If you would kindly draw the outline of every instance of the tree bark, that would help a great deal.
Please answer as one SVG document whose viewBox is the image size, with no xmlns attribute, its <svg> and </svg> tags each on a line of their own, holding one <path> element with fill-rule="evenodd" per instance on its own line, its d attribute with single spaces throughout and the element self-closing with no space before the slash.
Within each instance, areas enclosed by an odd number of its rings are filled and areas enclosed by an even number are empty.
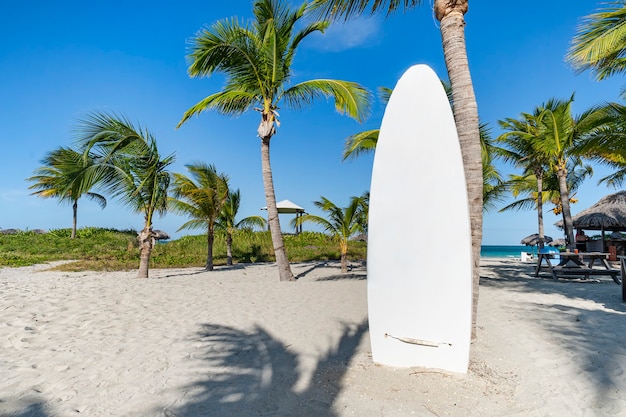
<svg viewBox="0 0 626 417">
<path fill-rule="evenodd" d="M 440 27 L 444 56 L 451 85 L 454 108 L 454 114 L 463 160 L 469 202 L 473 265 L 472 280 L 472 339 L 476 339 L 476 319 L 479 293 L 480 265 L 480 252 L 482 240 L 483 206 L 483 177 L 478 113 L 476 100 L 469 68 L 464 31 L 465 24 L 464 15 L 468 8 L 468 0 L 435 0 L 435 13 L 440 22 Z"/>
<path fill-rule="evenodd" d="M 76 237 L 77 225 L 77 201 L 74 201 L 73 206 L 73 223 L 71 235 L 71 239 L 73 239 Z"/>
<path fill-rule="evenodd" d="M 536 172 L 538 194 L 537 197 L 538 224 L 538 232 L 540 240 L 538 246 L 540 251 L 544 246 L 544 239 L 545 237 L 544 232 L 543 209 L 543 177 L 541 172 Z"/>
<path fill-rule="evenodd" d="M 232 248 L 233 239 L 232 232 L 228 231 L 227 231 L 226 235 L 226 239 L 227 259 L 227 265 L 232 267 L 233 263 Z"/>
<path fill-rule="evenodd" d="M 565 234 L 567 238 L 567 246 L 572 252 L 576 249 L 576 244 L 573 231 L 573 226 L 571 213 L 569 199 L 569 192 L 567 184 L 567 170 L 565 167 L 565 162 L 562 162 L 557 170 L 557 173 L 559 184 L 560 195 Z"/>
<path fill-rule="evenodd" d="M 213 229 L 212 231 L 210 226 L 207 232 L 207 257 L 205 269 L 208 271 L 214 271 L 213 258 L 214 235 Z"/>
<path fill-rule="evenodd" d="M 138 274 L 138 278 L 149 278 L 149 264 L 151 253 L 155 243 L 154 235 L 150 227 L 145 227 L 138 235 L 139 244 L 140 248 L 140 262 Z"/>
<path fill-rule="evenodd" d="M 279 273 L 279 277 L 280 281 L 295 281 L 294 277 L 289 264 L 285 248 L 279 220 L 272 175 L 270 161 L 270 142 L 271 136 L 261 137 L 262 174 L 268 215 L 268 223 L 271 234 L 274 252 Z"/>
</svg>

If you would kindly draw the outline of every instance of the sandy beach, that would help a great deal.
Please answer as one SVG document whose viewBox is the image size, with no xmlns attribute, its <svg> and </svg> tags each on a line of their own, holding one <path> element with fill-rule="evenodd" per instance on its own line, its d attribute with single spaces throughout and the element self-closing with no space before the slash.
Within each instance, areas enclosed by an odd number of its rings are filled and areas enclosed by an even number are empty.
<svg viewBox="0 0 626 417">
<path fill-rule="evenodd" d="M 466 375 L 419 368 L 399 369 L 372 364 L 368 337 L 365 268 L 359 265 L 343 276 L 337 262 L 292 264 L 297 283 L 280 282 L 273 264 L 238 265 L 207 272 L 200 269 L 151 270 L 149 280 L 135 279 L 136 271 L 68 273 L 48 270 L 50 265 L 0 269 L 0 417 L 133 416 L 201 417 L 207 416 L 626 416 L 626 303 L 621 301 L 621 289 L 608 276 L 586 281 L 532 278 L 532 264 L 508 260 L 482 259 L 477 341 L 472 344 L 470 368 Z"/>
</svg>

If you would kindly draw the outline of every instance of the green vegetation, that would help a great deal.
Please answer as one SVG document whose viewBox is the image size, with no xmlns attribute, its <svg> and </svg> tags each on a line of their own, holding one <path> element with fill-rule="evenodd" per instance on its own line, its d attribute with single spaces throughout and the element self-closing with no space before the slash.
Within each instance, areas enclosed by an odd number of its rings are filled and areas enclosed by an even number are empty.
<svg viewBox="0 0 626 417">
<path fill-rule="evenodd" d="M 27 231 L 12 235 L 0 235 L 0 267 L 15 267 L 62 260 L 74 260 L 55 269 L 71 271 L 94 270 L 103 271 L 136 269 L 140 250 L 138 244 L 136 231 L 128 230 L 123 231 L 99 228 L 82 228 L 77 230 L 76 239 L 69 239 L 72 229 L 57 229 L 45 234 L 39 234 Z M 206 263 L 207 244 L 206 235 L 193 235 L 155 245 L 150 260 L 150 268 L 204 267 Z M 322 233 L 312 232 L 305 232 L 298 235 L 285 235 L 284 240 L 290 255 L 290 262 L 298 262 L 318 260 L 340 260 L 340 252 L 336 240 Z M 269 231 L 257 232 L 244 229 L 235 231 L 235 238 L 233 242 L 233 263 L 268 262 L 276 261 L 273 254 L 271 237 Z M 214 246 L 214 265 L 225 265 L 227 259 L 225 231 L 217 231 Z M 355 242 L 350 243 L 348 259 L 356 261 L 366 259 L 366 242 Z"/>
</svg>

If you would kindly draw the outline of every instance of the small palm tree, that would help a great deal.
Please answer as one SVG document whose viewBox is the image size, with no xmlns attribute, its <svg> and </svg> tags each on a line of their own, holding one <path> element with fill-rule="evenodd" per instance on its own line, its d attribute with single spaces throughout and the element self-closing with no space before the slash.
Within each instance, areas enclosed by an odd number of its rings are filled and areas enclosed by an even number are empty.
<svg viewBox="0 0 626 417">
<path fill-rule="evenodd" d="M 159 155 L 156 139 L 149 131 L 134 127 L 127 118 L 105 113 L 94 113 L 79 121 L 77 142 L 84 148 L 85 155 L 92 152 L 97 155 L 96 162 L 87 171 L 87 175 L 94 175 L 101 179 L 105 187 L 126 206 L 130 207 L 133 211 L 144 215 L 144 226 L 138 237 L 140 248 L 139 278 L 148 278 L 150 256 L 155 244 L 156 236 L 152 228 L 154 214 L 165 215 L 167 208 L 167 193 L 170 182 L 170 173 L 166 168 L 175 161 L 174 154 L 163 158 Z"/>
<path fill-rule="evenodd" d="M 219 71 L 226 74 L 226 85 L 223 91 L 210 95 L 186 111 L 178 127 L 190 118 L 206 110 L 214 110 L 227 115 L 238 115 L 253 109 L 260 112 L 261 120 L 257 132 L 261 140 L 261 150 L 263 181 L 270 229 L 280 280 L 294 281 L 285 249 L 279 221 L 270 161 L 270 141 L 279 125 L 278 114 L 279 102 L 285 107 L 299 109 L 310 104 L 315 99 L 324 97 L 334 99 L 337 110 L 361 121 L 368 113 L 371 95 L 364 87 L 352 82 L 327 79 L 310 80 L 291 85 L 292 66 L 295 53 L 302 40 L 314 32 L 325 31 L 329 22 L 316 21 L 297 28 L 308 11 L 306 3 L 294 10 L 277 0 L 257 0 L 254 4 L 254 21 L 250 24 L 243 24 L 235 19 L 221 20 L 199 33 L 192 43 L 189 72 L 192 77 L 209 76 Z"/>
<path fill-rule="evenodd" d="M 233 265 L 233 259 L 232 251 L 233 237 L 236 230 L 242 228 L 251 228 L 258 227 L 263 230 L 266 226 L 266 220 L 261 216 L 250 216 L 238 221 L 236 219 L 239 209 L 241 199 L 240 190 L 238 189 L 235 191 L 229 192 L 228 197 L 219 215 L 215 225 L 216 229 L 224 230 L 226 234 L 227 265 Z"/>
<path fill-rule="evenodd" d="M 214 269 L 213 258 L 214 230 L 220 214 L 229 195 L 228 182 L 228 177 L 217 172 L 215 166 L 202 163 L 185 165 L 192 175 L 193 179 L 178 173 L 173 174 L 173 197 L 169 198 L 170 209 L 175 212 L 189 216 L 191 219 L 183 224 L 178 230 L 201 229 L 207 229 L 207 257 L 205 269 L 210 272 Z"/>
<path fill-rule="evenodd" d="M 363 199 L 359 197 L 353 197 L 349 203 L 348 207 L 342 208 L 337 207 L 333 202 L 322 196 L 320 201 L 315 201 L 313 204 L 327 214 L 328 218 L 307 214 L 292 220 L 292 225 L 295 227 L 307 222 L 311 222 L 319 225 L 335 239 L 339 242 L 341 258 L 341 269 L 342 273 L 348 272 L 347 261 L 347 256 L 349 240 L 353 235 L 361 230 L 362 225 L 362 221 L 364 214 L 362 210 L 363 206 Z"/>
<path fill-rule="evenodd" d="M 71 238 L 76 238 L 77 220 L 78 200 L 83 196 L 96 202 L 104 209 L 107 202 L 104 196 L 90 191 L 98 182 L 99 178 L 85 176 L 85 169 L 94 164 L 94 157 L 89 153 L 85 155 L 70 148 L 61 147 L 48 153 L 41 162 L 43 166 L 35 170 L 35 175 L 26 179 L 35 183 L 28 188 L 38 190 L 31 194 L 46 198 L 58 198 L 60 203 L 72 203 L 73 215 Z"/>
</svg>

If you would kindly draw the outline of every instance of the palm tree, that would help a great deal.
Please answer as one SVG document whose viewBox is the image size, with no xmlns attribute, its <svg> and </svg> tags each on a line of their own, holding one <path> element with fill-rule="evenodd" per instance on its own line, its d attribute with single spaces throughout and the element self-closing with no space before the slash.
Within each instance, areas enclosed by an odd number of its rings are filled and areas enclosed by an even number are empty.
<svg viewBox="0 0 626 417">
<path fill-rule="evenodd" d="M 596 108 L 592 108 L 577 116 L 572 115 L 571 106 L 574 99 L 573 95 L 567 100 L 561 100 L 551 99 L 543 105 L 536 108 L 532 114 L 524 114 L 521 120 L 508 119 L 500 123 L 502 127 L 510 131 L 502 136 L 511 145 L 521 152 L 519 158 L 527 167 L 526 175 L 533 173 L 538 181 L 542 180 L 546 172 L 555 173 L 558 181 L 559 202 L 562 212 L 565 235 L 572 251 L 575 245 L 570 206 L 570 188 L 568 184 L 569 170 L 582 164 L 580 157 L 580 143 L 592 132 L 597 131 L 598 127 L 602 122 L 601 112 Z M 538 192 L 544 189 L 540 181 L 537 188 Z M 539 193 L 539 199 L 544 194 Z"/>
<path fill-rule="evenodd" d="M 228 197 L 220 212 L 215 225 L 216 229 L 224 230 L 226 234 L 227 265 L 233 265 L 233 259 L 232 251 L 233 237 L 236 230 L 242 228 L 251 228 L 258 227 L 263 230 L 266 226 L 266 220 L 261 216 L 250 216 L 238 221 L 236 219 L 239 209 L 241 199 L 240 190 L 238 189 L 229 193 Z"/>
<path fill-rule="evenodd" d="M 626 6 L 623 1 L 615 1 L 605 4 L 604 8 L 599 11 L 584 18 L 578 28 L 565 59 L 578 71 L 591 70 L 599 81 L 617 73 L 622 73 L 626 71 L 626 63 L 624 59 L 626 50 Z"/>
<path fill-rule="evenodd" d="M 186 165 L 192 176 L 193 180 L 180 173 L 173 173 L 173 196 L 169 198 L 169 208 L 175 212 L 189 216 L 191 219 L 184 223 L 178 230 L 201 229 L 207 229 L 207 257 L 205 269 L 209 271 L 214 271 L 213 256 L 214 233 L 217 220 L 228 197 L 229 192 L 228 183 L 228 176 L 218 173 L 215 166 L 202 163 Z"/>
<path fill-rule="evenodd" d="M 482 233 L 483 192 L 484 188 L 478 113 L 476 100 L 468 63 L 464 29 L 465 25 L 464 15 L 468 10 L 469 0 L 434 0 L 433 8 L 440 27 L 444 57 L 452 90 L 454 115 L 461 148 L 466 179 L 469 203 L 472 240 L 473 270 L 473 323 L 472 338 L 476 337 L 476 317 L 478 301 L 480 256 Z M 389 14 L 398 9 L 409 10 L 423 2 L 418 0 L 315 0 L 312 5 L 319 9 L 322 15 L 337 18 L 347 18 L 360 15 L 368 10 L 372 14 L 379 12 Z"/>
<path fill-rule="evenodd" d="M 279 221 L 270 161 L 270 141 L 279 125 L 278 114 L 279 103 L 286 107 L 298 109 L 310 104 L 314 99 L 325 97 L 334 99 L 336 110 L 360 121 L 366 116 L 370 106 L 370 93 L 363 87 L 353 82 L 325 79 L 310 80 L 290 85 L 291 69 L 296 51 L 301 41 L 314 32 L 325 31 L 329 22 L 315 21 L 297 29 L 307 10 L 307 3 L 294 10 L 277 0 L 259 0 L 254 3 L 254 21 L 250 24 L 242 24 L 236 19 L 222 20 L 201 31 L 192 42 L 189 73 L 193 77 L 209 76 L 219 71 L 226 75 L 226 84 L 223 90 L 205 98 L 189 109 L 184 115 L 178 127 L 193 116 L 207 110 L 214 110 L 227 115 L 238 115 L 253 109 L 261 113 L 261 121 L 256 132 L 261 140 L 261 152 L 263 181 L 270 229 L 280 280 L 294 280 L 285 249 Z"/>
<path fill-rule="evenodd" d="M 539 140 L 540 129 L 532 115 L 523 113 L 520 119 L 507 118 L 499 122 L 501 129 L 506 131 L 496 139 L 507 146 L 501 153 L 501 157 L 506 161 L 512 162 L 523 170 L 523 176 L 512 176 L 509 182 L 509 186 L 512 190 L 514 196 L 535 192 L 536 198 L 507 206 L 499 211 L 514 209 L 527 208 L 529 204 L 536 207 L 538 218 L 539 247 L 543 249 L 544 233 L 543 208 L 544 196 L 543 179 L 549 164 L 548 160 L 535 148 L 535 142 Z"/>
<path fill-rule="evenodd" d="M 156 139 L 148 130 L 137 128 L 126 118 L 106 113 L 93 113 L 79 121 L 77 132 L 77 141 L 83 148 L 85 153 L 94 152 L 97 156 L 96 163 L 87 170 L 87 175 L 96 175 L 101 178 L 107 190 L 133 211 L 144 215 L 144 226 L 138 237 L 140 248 L 140 261 L 138 278 L 148 278 L 149 263 L 156 236 L 152 228 L 154 215 L 158 213 L 164 215 L 167 209 L 167 193 L 170 182 L 170 174 L 166 168 L 176 160 L 173 154 L 162 158 L 158 151 Z"/>
<path fill-rule="evenodd" d="M 90 154 L 84 155 L 70 148 L 61 147 L 46 154 L 41 162 L 43 166 L 35 170 L 35 175 L 26 179 L 35 183 L 28 188 L 37 190 L 31 194 L 46 198 L 58 198 L 60 203 L 68 202 L 72 204 L 73 216 L 71 238 L 76 238 L 77 220 L 78 200 L 83 196 L 96 202 L 104 209 L 107 202 L 105 197 L 97 193 L 91 192 L 90 189 L 98 183 L 99 178 L 84 176 L 85 169 L 94 164 L 94 157 Z"/>
<path fill-rule="evenodd" d="M 585 135 L 575 149 L 575 153 L 614 169 L 614 172 L 600 179 L 599 182 L 615 188 L 621 186 L 626 178 L 626 106 L 616 103 L 610 103 L 599 108 L 597 112 L 598 117 L 596 129 Z"/>
<path fill-rule="evenodd" d="M 348 272 L 347 257 L 349 239 L 360 230 L 361 226 L 363 201 L 358 197 L 353 197 L 349 203 L 348 207 L 342 208 L 337 207 L 333 202 L 322 196 L 320 201 L 315 201 L 314 205 L 320 209 L 328 215 L 328 219 L 323 217 L 309 214 L 305 214 L 291 221 L 294 228 L 305 222 L 311 222 L 319 225 L 335 239 L 339 242 L 341 259 L 341 269 L 342 273 Z"/>
</svg>

